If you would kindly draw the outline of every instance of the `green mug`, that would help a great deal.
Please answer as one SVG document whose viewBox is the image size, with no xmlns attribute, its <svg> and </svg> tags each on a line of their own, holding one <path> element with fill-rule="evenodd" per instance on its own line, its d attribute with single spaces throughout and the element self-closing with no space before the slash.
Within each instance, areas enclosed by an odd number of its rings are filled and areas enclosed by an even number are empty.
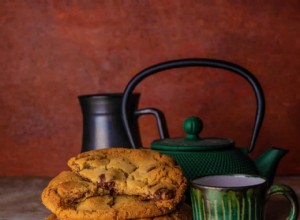
<svg viewBox="0 0 300 220">
<path fill-rule="evenodd" d="M 269 187 L 266 179 L 260 176 L 239 174 L 235 174 L 231 175 L 221 175 L 205 176 L 192 180 L 190 189 L 191 191 L 191 198 L 194 220 L 260 220 L 264 219 L 264 208 L 267 201 L 272 195 L 283 195 L 290 201 L 291 205 L 289 216 L 287 219 L 293 220 L 297 220 L 299 212 L 297 197 L 294 191 L 289 187 L 285 185 L 273 185 Z"/>
</svg>

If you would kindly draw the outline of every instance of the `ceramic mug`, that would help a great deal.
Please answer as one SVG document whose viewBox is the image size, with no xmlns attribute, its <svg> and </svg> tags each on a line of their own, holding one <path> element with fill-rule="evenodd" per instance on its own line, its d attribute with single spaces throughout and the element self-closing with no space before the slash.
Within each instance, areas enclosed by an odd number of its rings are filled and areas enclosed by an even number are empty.
<svg viewBox="0 0 300 220">
<path fill-rule="evenodd" d="M 267 180 L 260 176 L 250 175 L 236 174 L 234 175 L 217 175 L 200 177 L 191 181 L 191 197 L 194 220 L 262 220 L 264 217 L 264 210 L 265 204 L 270 197 L 274 195 L 284 195 L 289 201 L 291 205 L 289 216 L 289 220 L 297 220 L 299 211 L 297 197 L 294 191 L 289 187 L 285 185 L 273 185 L 269 187 L 268 186 Z"/>
</svg>

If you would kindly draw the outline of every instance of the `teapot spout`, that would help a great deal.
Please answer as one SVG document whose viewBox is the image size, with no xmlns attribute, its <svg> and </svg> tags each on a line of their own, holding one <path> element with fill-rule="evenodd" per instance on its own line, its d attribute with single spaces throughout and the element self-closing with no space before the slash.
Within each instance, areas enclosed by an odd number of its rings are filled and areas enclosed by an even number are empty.
<svg viewBox="0 0 300 220">
<path fill-rule="evenodd" d="M 282 158 L 288 151 L 288 150 L 283 149 L 275 147 L 270 148 L 270 149 L 260 156 L 255 160 L 255 164 L 257 168 L 260 175 L 268 179 L 269 184 L 272 184 L 274 179 L 277 167 L 279 163 L 279 162 Z"/>
</svg>

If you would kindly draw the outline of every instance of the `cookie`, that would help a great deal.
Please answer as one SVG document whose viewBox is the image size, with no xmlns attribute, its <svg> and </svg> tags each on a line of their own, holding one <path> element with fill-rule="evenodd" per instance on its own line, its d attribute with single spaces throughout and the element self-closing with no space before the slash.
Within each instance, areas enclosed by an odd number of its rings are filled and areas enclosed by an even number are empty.
<svg viewBox="0 0 300 220">
<path fill-rule="evenodd" d="M 182 204 L 180 204 L 177 209 L 170 213 L 169 214 L 155 217 L 143 218 L 136 218 L 136 220 L 192 220 L 192 208 L 188 205 L 184 203 Z M 44 219 L 47 220 L 65 220 L 61 218 L 59 219 L 58 219 L 55 214 L 51 214 L 51 215 Z M 97 218 L 97 220 L 100 220 L 100 218 Z M 73 219 L 68 219 L 71 220 Z M 102 217 L 101 219 L 103 219 Z"/>
<path fill-rule="evenodd" d="M 105 220 L 114 219 L 124 219 L 157 216 L 173 211 L 167 208 L 157 207 L 153 201 L 141 201 L 137 196 L 119 195 L 113 194 L 111 195 L 106 193 L 103 189 L 99 188 L 94 184 L 84 179 L 79 175 L 70 171 L 64 171 L 52 180 L 44 190 L 42 194 L 42 201 L 46 207 L 54 213 L 61 219 L 72 219 L 76 220 L 93 219 L 101 219 Z"/>
<path fill-rule="evenodd" d="M 108 219 L 132 219 L 151 218 L 157 216 L 165 215 L 175 210 L 178 204 L 182 201 L 186 187 L 186 179 L 183 175 L 181 168 L 177 165 L 174 159 L 170 157 L 151 150 L 139 150 L 119 148 L 111 148 L 109 149 L 92 151 L 83 153 L 69 160 L 68 164 L 72 171 L 64 171 L 52 179 L 42 194 L 42 203 L 49 209 L 60 219 Z"/>
<path fill-rule="evenodd" d="M 185 203 L 181 203 L 183 204 L 178 205 L 178 208 L 172 212 L 166 215 L 158 216 L 159 217 L 145 218 L 139 220 L 192 220 L 193 218 L 192 207 Z"/>
<path fill-rule="evenodd" d="M 89 151 L 82 153 L 75 157 L 71 158 L 68 162 L 69 167 L 75 172 L 81 176 L 96 184 L 98 188 L 102 189 L 106 192 L 109 191 L 121 195 L 127 195 L 138 196 L 142 200 L 147 200 L 152 201 L 159 207 L 173 209 L 182 200 L 186 188 L 187 182 L 180 167 L 176 163 L 172 157 L 165 155 L 153 150 L 143 149 L 108 148 L 110 149 Z"/>
<path fill-rule="evenodd" d="M 63 171 L 49 182 L 48 186 L 43 190 L 42 195 L 42 202 L 48 209 L 54 213 L 58 213 L 63 210 L 69 207 L 73 204 L 78 203 L 83 200 L 87 197 L 90 197 L 96 194 L 98 190 L 95 184 L 89 182 L 85 180 L 79 175 L 73 172 L 69 171 Z"/>
</svg>

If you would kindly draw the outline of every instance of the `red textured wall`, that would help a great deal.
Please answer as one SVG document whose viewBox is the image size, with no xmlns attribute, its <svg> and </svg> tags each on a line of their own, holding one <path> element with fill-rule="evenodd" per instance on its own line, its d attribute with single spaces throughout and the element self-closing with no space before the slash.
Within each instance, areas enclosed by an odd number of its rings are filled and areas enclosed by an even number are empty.
<svg viewBox="0 0 300 220">
<path fill-rule="evenodd" d="M 239 64 L 254 73 L 263 86 L 267 102 L 265 120 L 252 156 L 255 157 L 271 146 L 279 146 L 291 150 L 279 166 L 277 175 L 300 174 L 300 144 L 299 140 L 300 126 L 300 94 L 299 90 L 300 48 L 300 2 L 296 0 L 276 1 L 195 0 L 161 1 L 102 1 L 88 0 L 84 1 L 16 0 L 2 0 L 0 4 L 0 133 L 0 175 L 54 175 L 61 170 L 66 168 L 66 160 L 80 151 L 82 134 L 81 114 L 77 96 L 81 94 L 122 92 L 128 81 L 139 71 L 151 65 L 168 60 L 191 57 L 224 59 Z M 254 94 L 249 85 L 240 77 L 223 71 L 204 68 L 190 68 L 171 71 L 150 77 L 138 86 L 137 91 L 142 93 L 140 107 L 157 107 L 165 112 L 171 136 L 182 136 L 181 123 L 188 115 L 198 115 L 205 121 L 204 136 L 223 136 L 233 138 L 238 146 L 247 146 L 251 135 L 255 109 L 255 101 Z M 140 121 L 144 144 L 148 146 L 150 141 L 158 137 L 153 118 L 142 117 Z"/>
</svg>

